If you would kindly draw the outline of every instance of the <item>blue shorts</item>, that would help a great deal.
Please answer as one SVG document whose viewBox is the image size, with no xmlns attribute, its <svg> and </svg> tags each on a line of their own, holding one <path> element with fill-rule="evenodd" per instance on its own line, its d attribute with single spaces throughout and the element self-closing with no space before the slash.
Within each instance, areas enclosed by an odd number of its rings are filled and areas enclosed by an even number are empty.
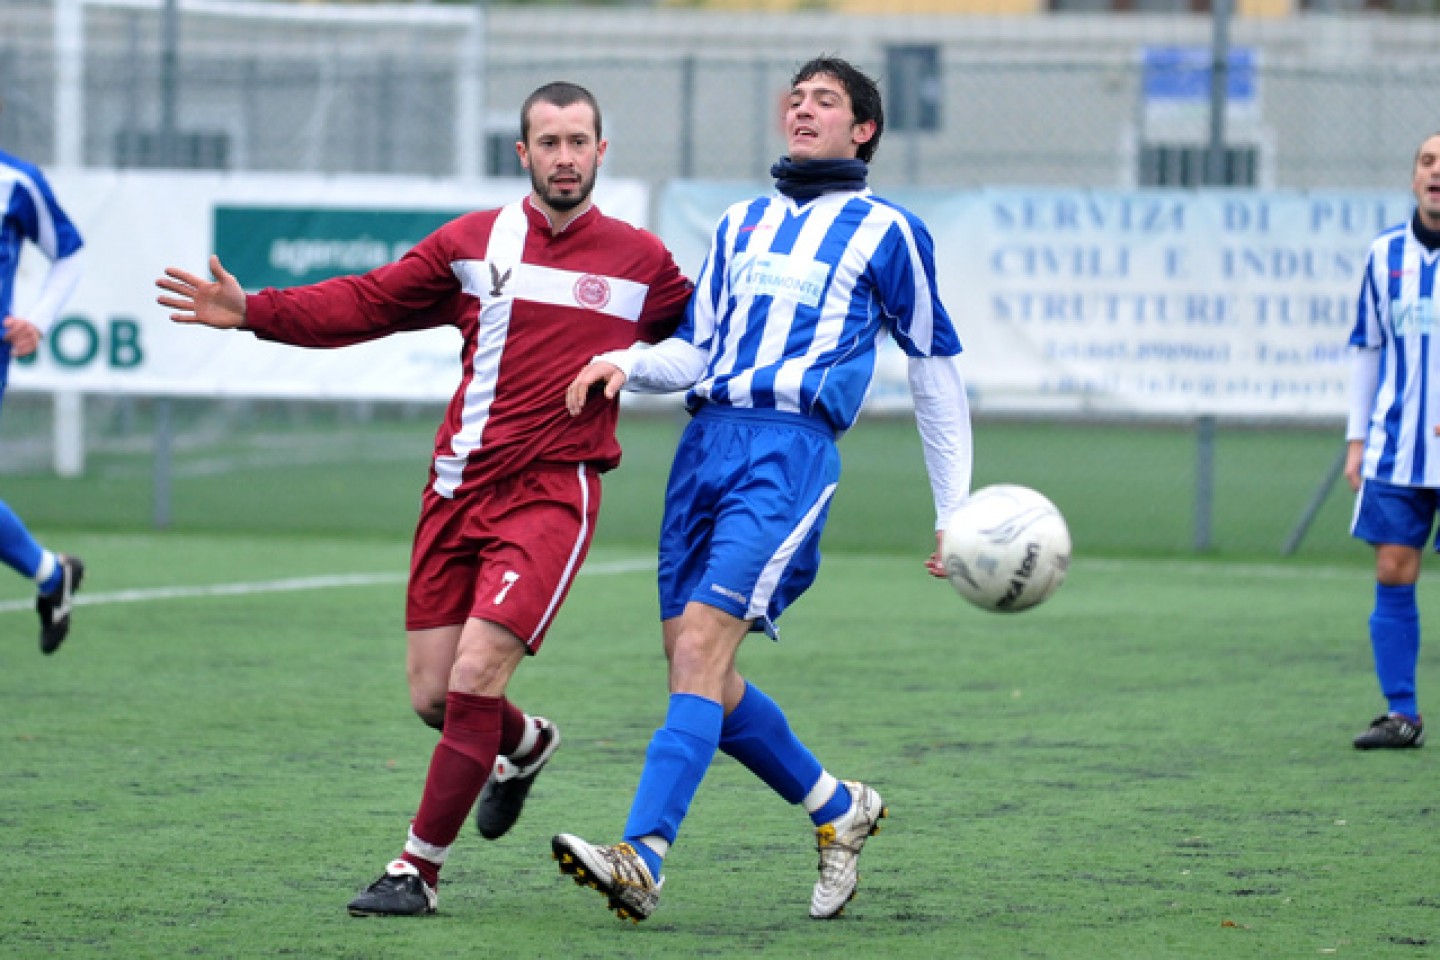
<svg viewBox="0 0 1440 960">
<path fill-rule="evenodd" d="M 840 458 L 830 427 L 802 415 L 773 411 L 703 406 L 685 429 L 676 452 L 667 487 L 659 550 L 659 596 L 662 619 L 677 617 L 692 600 L 720 609 L 775 637 L 775 622 L 783 610 L 813 583 L 820 563 L 819 542 L 840 473 Z"/>
<path fill-rule="evenodd" d="M 1433 488 L 1404 486 L 1373 479 L 1365 479 L 1357 496 L 1351 527 L 1351 535 L 1373 545 L 1400 545 L 1422 550 L 1431 534 L 1437 507 L 1437 490 Z M 1440 551 L 1440 537 L 1436 538 L 1435 548 Z"/>
</svg>

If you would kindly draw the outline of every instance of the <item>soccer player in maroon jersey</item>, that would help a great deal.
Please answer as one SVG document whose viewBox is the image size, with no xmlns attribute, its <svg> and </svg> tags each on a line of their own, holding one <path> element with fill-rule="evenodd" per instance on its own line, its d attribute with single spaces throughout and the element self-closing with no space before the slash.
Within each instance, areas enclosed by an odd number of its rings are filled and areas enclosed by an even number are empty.
<svg viewBox="0 0 1440 960">
<path fill-rule="evenodd" d="M 398 261 L 365 274 L 248 295 L 214 255 L 209 260 L 213 281 L 172 267 L 157 282 L 173 321 L 249 331 L 260 338 L 307 347 L 338 347 L 405 331 L 451 325 L 462 333 L 462 377 L 441 422 L 413 546 L 406 610 L 410 699 L 420 718 L 442 731 L 402 854 L 347 906 L 353 916 L 434 913 L 440 870 L 473 805 L 482 835 L 496 839 L 512 826 L 534 779 L 559 744 L 558 727 L 542 717 L 530 717 L 506 699 L 506 685 L 523 658 L 536 653 L 588 550 L 600 504 L 600 474 L 619 464 L 616 403 L 598 403 L 573 420 L 565 406 L 566 389 L 576 372 L 600 352 L 669 336 L 682 316 L 692 288 L 657 237 L 601 213 L 590 197 L 606 149 L 598 104 L 584 87 L 559 81 L 537 89 L 522 106 L 518 155 L 533 183 L 529 196 L 498 209 L 466 214 L 438 229 Z"/>
</svg>

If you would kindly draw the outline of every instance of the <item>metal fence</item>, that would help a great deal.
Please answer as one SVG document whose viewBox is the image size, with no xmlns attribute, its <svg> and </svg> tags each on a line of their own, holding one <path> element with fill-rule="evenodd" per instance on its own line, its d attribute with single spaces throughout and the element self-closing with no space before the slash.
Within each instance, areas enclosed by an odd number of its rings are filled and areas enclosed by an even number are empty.
<svg viewBox="0 0 1440 960">
<path fill-rule="evenodd" d="M 659 182 L 676 178 L 761 180 L 781 151 L 778 106 L 795 65 L 822 51 L 845 56 L 881 78 L 892 122 L 875 165 L 875 182 L 924 186 L 1184 184 L 1194 149 L 1204 144 L 1209 104 L 1196 92 L 1194 61 L 1179 61 L 1190 74 L 1166 77 L 1164 51 L 1205 51 L 1213 26 L 1203 14 L 1056 14 L 1019 17 L 712 13 L 675 9 L 336 5 L 145 0 L 6 0 L 0 11 L 0 147 L 45 165 L 202 167 L 242 171 L 480 176 L 513 173 L 518 104 L 535 85 L 561 77 L 593 88 L 605 108 L 610 174 Z M 1394 187 L 1402 183 L 1413 146 L 1440 123 L 1440 77 L 1432 68 L 1440 21 L 1430 16 L 1305 14 L 1270 20 L 1236 20 L 1228 34 L 1247 75 L 1224 119 L 1238 182 L 1271 187 Z"/>
<path fill-rule="evenodd" d="M 563 77 L 590 86 L 604 106 L 608 175 L 662 183 L 676 179 L 763 181 L 782 148 L 779 107 L 795 66 L 820 52 L 844 56 L 881 79 L 891 122 L 870 177 L 878 188 L 1016 186 L 1126 187 L 1191 185 L 1211 120 L 1202 80 L 1213 23 L 1193 14 L 1059 14 L 1018 17 L 713 13 L 690 9 L 334 5 L 184 0 L 0 0 L 0 148 L 49 167 L 194 167 L 263 173 L 394 174 L 465 178 L 515 174 L 518 104 L 538 84 Z M 1273 20 L 1237 20 L 1230 32 L 1240 75 L 1223 123 L 1235 184 L 1274 188 L 1404 188 L 1415 144 L 1440 126 L 1440 77 L 1432 68 L 1440 21 L 1429 17 L 1305 13 Z M 116 457 L 114 483 L 149 465 L 124 459 L 155 442 L 148 399 L 86 397 L 87 445 Z M 10 485 L 49 471 L 56 432 L 48 397 L 7 400 L 1 470 Z M 254 434 L 263 447 L 278 430 L 250 404 L 211 400 L 175 419 L 177 451 L 192 443 L 204 472 L 208 449 Z M 1326 427 L 1315 466 L 1282 490 L 1247 472 L 1247 486 L 1217 495 L 1264 499 L 1288 519 L 1307 498 L 1322 503 L 1333 479 Z M 1198 549 L 1208 542 L 1213 440 L 1200 444 L 1195 490 Z M 169 413 L 164 457 L 155 456 L 157 526 L 169 509 Z M 351 405 L 357 436 L 368 436 L 371 408 Z M 1059 463 L 1073 463 L 1087 440 L 1056 450 Z M 430 413 L 403 409 L 387 412 L 417 423 Z M 1123 465 L 1128 454 L 1118 446 L 1105 461 Z"/>
</svg>

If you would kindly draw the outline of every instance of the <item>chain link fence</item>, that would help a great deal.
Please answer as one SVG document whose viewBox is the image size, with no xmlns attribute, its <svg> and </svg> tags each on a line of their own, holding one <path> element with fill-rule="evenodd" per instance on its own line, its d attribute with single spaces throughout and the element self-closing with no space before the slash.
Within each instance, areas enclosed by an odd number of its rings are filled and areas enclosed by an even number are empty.
<svg viewBox="0 0 1440 960">
<path fill-rule="evenodd" d="M 783 147 L 777 117 L 789 76 L 799 63 L 823 51 L 845 56 L 881 78 L 891 122 L 873 171 L 876 183 L 922 186 L 1188 186 L 1188 157 L 1206 144 L 1210 103 L 1195 57 L 1165 57 L 1176 49 L 1204 58 L 1214 27 L 1204 14 L 1059 14 L 1018 17 L 718 13 L 681 9 L 341 5 L 108 0 L 6 0 L 0 37 L 0 147 L 38 162 L 108 168 L 172 166 L 247 171 L 473 176 L 514 174 L 518 104 L 538 84 L 561 77 L 589 85 L 605 107 L 609 174 L 658 182 L 679 178 L 762 181 Z M 1228 32 L 1244 82 L 1232 85 L 1223 134 L 1236 153 L 1232 181 L 1271 188 L 1392 187 L 1403 182 L 1413 146 L 1439 125 L 1440 77 L 1431 69 L 1440 19 L 1389 14 L 1298 14 L 1277 19 L 1238 19 Z"/>
<path fill-rule="evenodd" d="M 1035 186 L 1110 188 L 1195 186 L 1211 129 L 1207 69 L 1213 25 L 1204 14 L 1078 13 L 1026 16 L 842 15 L 820 11 L 768 15 L 688 9 L 335 5 L 187 0 L 0 0 L 0 148 L 48 167 L 206 169 L 258 173 L 390 174 L 444 178 L 515 176 L 519 103 L 541 82 L 569 78 L 593 89 L 605 110 L 606 175 L 663 184 L 678 179 L 767 182 L 769 165 L 782 153 L 780 106 L 795 66 L 821 52 L 844 56 L 881 79 L 890 122 L 870 178 L 877 188 Z M 1432 68 L 1440 20 L 1378 13 L 1302 14 L 1272 19 L 1239 19 L 1230 26 L 1229 102 L 1222 122 L 1231 184 L 1273 189 L 1404 189 L 1415 144 L 1440 126 L 1440 77 Z M 161 409 L 148 397 L 85 397 L 86 446 L 105 475 L 107 516 L 124 525 L 144 525 L 155 424 L 162 414 L 173 434 L 177 510 L 206 517 L 199 494 L 243 465 L 293 461 L 303 449 L 323 477 L 346 475 L 343 457 L 356 456 L 366 474 L 394 470 L 408 506 L 436 415 L 425 406 L 191 400 Z M 1323 484 L 1339 444 L 1339 425 L 1284 424 L 1259 437 L 1253 425 L 1222 425 L 1215 510 L 1222 525 L 1233 504 L 1264 502 L 1277 522 L 1253 553 L 1280 542 L 1307 499 L 1322 505 L 1323 555 L 1346 556 L 1343 494 Z M 1016 447 L 1048 451 L 1033 481 L 1074 476 L 1083 463 L 1103 488 L 1132 474 L 1137 449 L 1154 449 L 1181 473 L 1147 509 L 1181 521 L 1209 489 L 1183 490 L 1195 453 L 1189 424 L 1150 420 L 1064 434 Z M 68 499 L 50 494 L 53 428 L 49 397 L 8 396 L 0 431 L 0 479 L 17 506 L 43 524 L 81 523 Z M 1283 444 L 1296 475 L 1235 469 L 1227 460 Z M 1133 503 L 1117 503 L 1114 518 L 1091 520 L 1097 530 L 1134 531 Z M 1145 541 L 1111 546 L 1160 553 L 1174 549 L 1175 533 Z M 990 424 L 977 431 L 977 463 L 994 466 Z M 278 498 L 327 483 L 305 479 L 269 491 Z M 112 502 L 124 489 L 135 502 L 122 518 Z"/>
</svg>

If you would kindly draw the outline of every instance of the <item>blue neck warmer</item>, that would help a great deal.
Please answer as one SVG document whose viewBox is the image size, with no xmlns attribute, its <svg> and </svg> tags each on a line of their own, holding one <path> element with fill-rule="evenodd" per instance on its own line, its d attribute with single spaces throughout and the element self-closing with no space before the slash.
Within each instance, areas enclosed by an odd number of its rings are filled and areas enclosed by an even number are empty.
<svg viewBox="0 0 1440 960">
<path fill-rule="evenodd" d="M 861 190 L 865 188 L 868 166 L 864 161 L 854 158 L 815 159 L 802 162 L 793 161 L 788 157 L 782 157 L 772 167 L 769 174 L 776 179 L 776 188 L 782 194 L 802 204 L 830 192 Z"/>
<path fill-rule="evenodd" d="M 1421 220 L 1417 209 L 1412 218 L 1412 231 L 1416 237 L 1426 249 L 1432 252 L 1440 246 L 1440 233 L 1427 228 Z"/>
</svg>

